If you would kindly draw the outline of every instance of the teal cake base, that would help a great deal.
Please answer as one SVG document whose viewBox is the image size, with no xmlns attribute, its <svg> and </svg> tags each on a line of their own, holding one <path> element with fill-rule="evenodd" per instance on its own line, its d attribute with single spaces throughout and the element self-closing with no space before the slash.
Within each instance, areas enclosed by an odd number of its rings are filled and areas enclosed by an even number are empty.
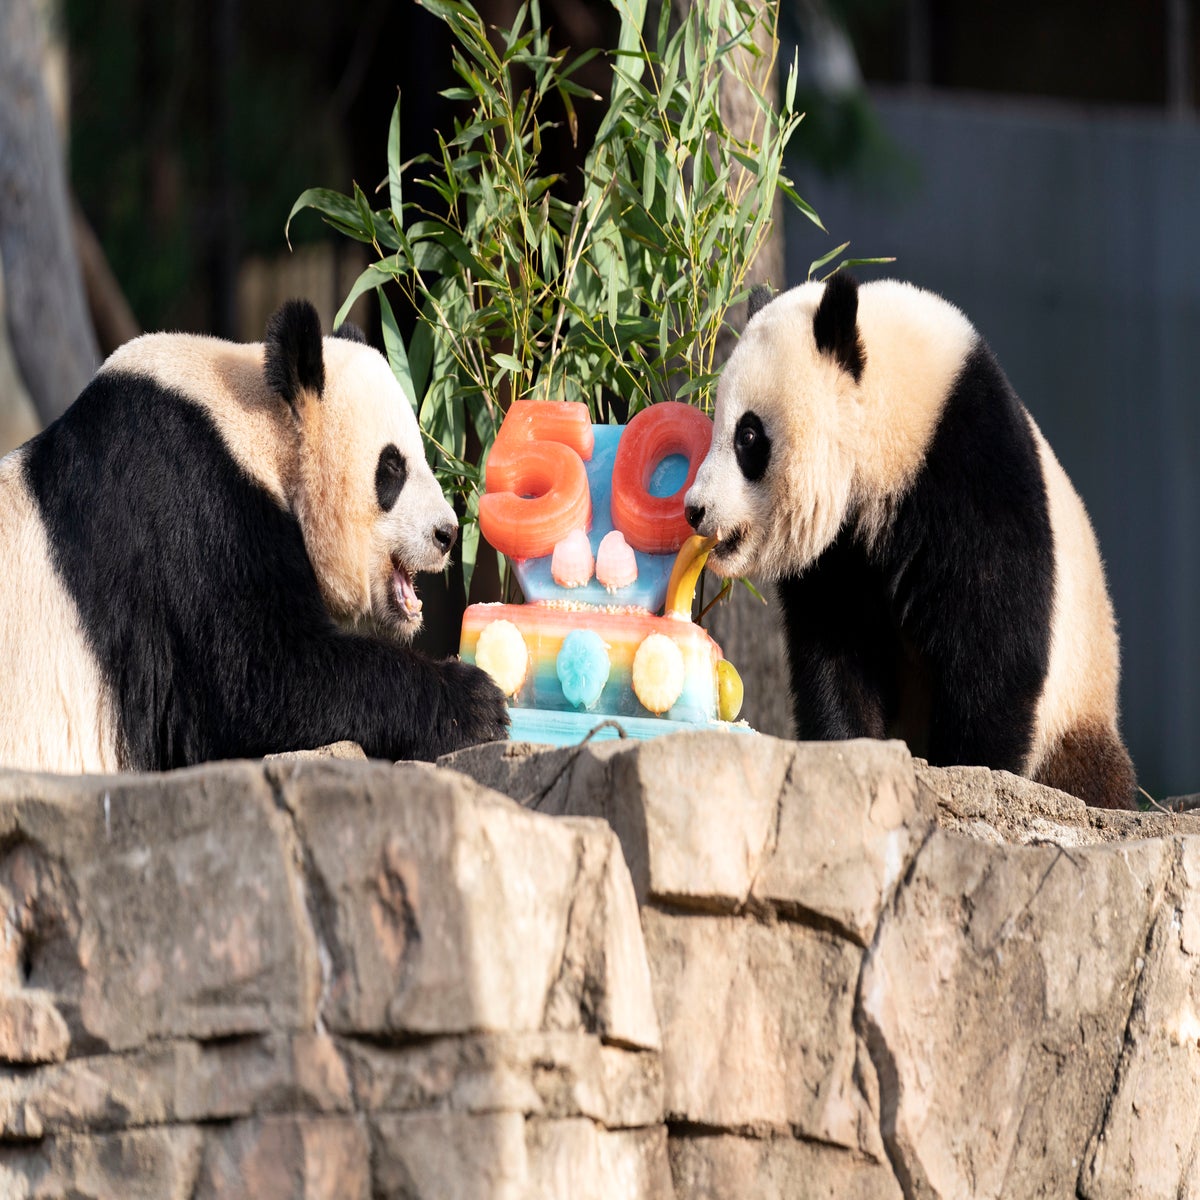
<svg viewBox="0 0 1200 1200">
<path fill-rule="evenodd" d="M 745 722 L 713 722 L 703 724 L 651 717 L 608 717 L 595 713 L 517 708 L 510 708 L 510 740 L 562 747 L 576 745 L 585 740 L 598 741 L 614 739 L 622 736 L 621 731 L 629 738 L 644 740 L 680 731 L 710 730 L 716 733 L 754 733 Z"/>
</svg>

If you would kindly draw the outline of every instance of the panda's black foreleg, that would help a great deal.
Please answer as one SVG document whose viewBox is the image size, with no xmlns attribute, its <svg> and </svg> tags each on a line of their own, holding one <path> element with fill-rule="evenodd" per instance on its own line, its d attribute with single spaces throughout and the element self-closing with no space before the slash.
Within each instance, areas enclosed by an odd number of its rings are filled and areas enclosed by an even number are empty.
<svg viewBox="0 0 1200 1200">
<path fill-rule="evenodd" d="M 963 600 L 964 617 L 974 614 L 973 620 L 947 615 L 929 654 L 932 695 L 928 758 L 934 765 L 978 765 L 1020 774 L 1025 768 L 1034 735 L 1036 708 L 1044 674 L 1044 655 L 1026 632 Z"/>
<path fill-rule="evenodd" d="M 936 765 L 969 764 L 1019 772 L 1025 769 L 1034 734 L 1036 709 L 1047 672 L 1056 570 L 1055 546 L 1038 448 L 1030 422 L 989 351 L 980 342 L 967 360 L 946 402 L 922 467 L 874 552 L 884 572 L 895 620 L 922 663 L 930 686 L 928 759 Z"/>
<path fill-rule="evenodd" d="M 925 562 L 919 583 L 897 589 L 905 634 L 917 648 L 928 675 L 930 703 L 927 758 L 934 765 L 978 765 L 1019 774 L 1025 769 L 1034 734 L 1036 711 L 1044 680 L 1048 651 L 1048 597 L 1045 587 L 1010 585 L 1016 570 L 1007 562 L 998 566 L 982 544 L 958 561 L 953 575 Z"/>
<path fill-rule="evenodd" d="M 895 701 L 894 640 L 878 574 L 869 567 L 864 556 L 845 532 L 802 574 L 781 579 L 776 588 L 782 611 L 790 668 L 795 734 L 799 740 L 838 740 L 860 737 L 885 737 Z"/>
<path fill-rule="evenodd" d="M 979 765 L 1020 774 L 1024 769 L 1032 743 L 1036 700 L 1015 687 L 953 677 L 953 671 L 934 684 L 927 759 L 934 765 Z"/>
<path fill-rule="evenodd" d="M 437 662 L 410 648 L 378 638 L 340 633 L 314 640 L 304 649 L 293 647 L 290 656 L 284 659 L 286 682 L 276 693 L 275 710 L 279 725 L 269 735 L 284 745 L 319 745 L 340 740 L 357 741 L 371 758 L 432 760 L 457 748 L 507 737 L 508 715 L 503 695 L 484 671 L 454 659 Z M 268 712 L 266 697 L 251 705 L 251 711 Z"/>
<path fill-rule="evenodd" d="M 480 669 L 456 659 L 448 659 L 434 666 L 438 669 L 445 695 L 438 734 L 448 745 L 448 749 L 438 749 L 438 755 L 463 747 L 508 738 L 509 714 L 504 696 L 490 677 Z"/>
<path fill-rule="evenodd" d="M 812 641 L 796 647 L 797 664 L 792 667 L 793 714 L 796 739 L 801 741 L 840 740 L 862 737 L 885 737 L 886 724 L 878 690 L 861 660 L 855 656 Z"/>
</svg>

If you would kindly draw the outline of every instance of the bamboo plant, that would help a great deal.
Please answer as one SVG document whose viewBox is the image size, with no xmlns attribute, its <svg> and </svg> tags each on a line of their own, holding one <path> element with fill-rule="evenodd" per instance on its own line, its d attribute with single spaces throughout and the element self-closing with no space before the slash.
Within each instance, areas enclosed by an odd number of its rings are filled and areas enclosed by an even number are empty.
<svg viewBox="0 0 1200 1200">
<path fill-rule="evenodd" d="M 597 421 L 626 418 L 650 402 L 674 397 L 710 409 L 717 370 L 717 343 L 730 307 L 745 295 L 746 274 L 769 232 L 777 192 L 820 227 L 820 220 L 783 173 L 785 149 L 801 118 L 794 110 L 795 66 L 788 73 L 778 111 L 762 98 L 750 137 L 737 138 L 721 118 L 721 79 L 753 69 L 760 79 L 774 70 L 778 0 L 693 0 L 681 19 L 663 2 L 652 19 L 647 0 L 612 0 L 621 21 L 608 106 L 585 159 L 582 198 L 568 203 L 541 154 L 552 100 L 575 136 L 577 104 L 602 100 L 575 82 L 579 68 L 597 52 L 553 51 L 537 0 L 523 4 L 510 30 L 491 31 L 468 0 L 420 0 L 451 32 L 457 86 L 443 93 L 465 112 L 438 141 L 438 154 L 402 158 L 399 98 L 389 128 L 384 207 L 376 209 L 357 183 L 349 195 L 317 187 L 301 194 L 287 220 L 310 208 L 341 233 L 371 246 L 376 258 L 356 280 L 336 320 L 365 292 L 377 294 L 388 361 L 417 413 L 443 484 L 460 497 L 464 514 L 463 565 L 468 585 L 477 545 L 475 518 L 484 462 L 510 398 L 585 400 Z M 395 285 L 418 317 L 406 346 L 384 285 Z M 468 462 L 468 426 L 485 452 Z M 813 265 L 826 267 L 846 249 L 843 245 Z"/>
</svg>

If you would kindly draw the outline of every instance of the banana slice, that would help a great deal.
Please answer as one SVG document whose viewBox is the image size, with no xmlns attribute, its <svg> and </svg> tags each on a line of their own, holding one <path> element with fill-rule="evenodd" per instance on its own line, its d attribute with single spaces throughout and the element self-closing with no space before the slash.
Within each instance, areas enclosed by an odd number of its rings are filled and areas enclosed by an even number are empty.
<svg viewBox="0 0 1200 1200">
<path fill-rule="evenodd" d="M 685 540 L 678 552 L 667 587 L 664 610 L 665 616 L 691 621 L 691 611 L 698 579 L 710 552 L 716 546 L 718 539 L 714 537 L 706 538 L 693 534 Z"/>
<path fill-rule="evenodd" d="M 631 672 L 631 684 L 636 697 L 647 710 L 660 715 L 670 709 L 682 693 L 685 681 L 685 666 L 682 654 L 677 645 L 666 634 L 652 633 L 640 643 L 634 657 Z"/>
</svg>

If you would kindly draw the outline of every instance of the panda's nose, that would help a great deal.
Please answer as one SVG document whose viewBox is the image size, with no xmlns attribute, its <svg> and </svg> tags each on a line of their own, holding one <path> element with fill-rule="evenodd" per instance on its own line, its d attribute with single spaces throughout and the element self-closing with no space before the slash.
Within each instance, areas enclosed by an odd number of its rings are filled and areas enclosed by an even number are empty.
<svg viewBox="0 0 1200 1200">
<path fill-rule="evenodd" d="M 457 524 L 446 523 L 434 528 L 432 535 L 433 539 L 443 554 L 449 552 L 456 540 L 458 532 Z"/>
<path fill-rule="evenodd" d="M 693 529 L 698 530 L 705 516 L 706 510 L 705 506 L 691 505 L 685 506 L 685 517 L 689 524 Z"/>
</svg>

